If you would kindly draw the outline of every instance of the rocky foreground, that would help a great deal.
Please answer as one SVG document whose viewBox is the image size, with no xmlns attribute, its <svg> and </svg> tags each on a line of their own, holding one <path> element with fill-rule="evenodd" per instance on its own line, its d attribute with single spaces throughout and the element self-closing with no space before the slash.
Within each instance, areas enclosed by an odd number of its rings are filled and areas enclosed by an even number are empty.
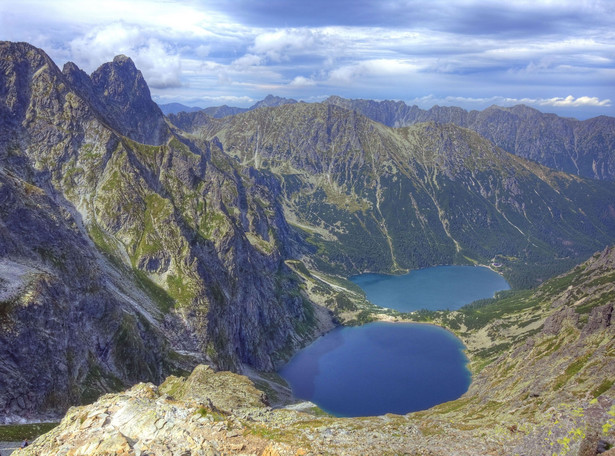
<svg viewBox="0 0 615 456">
<path fill-rule="evenodd" d="M 123 393 L 105 395 L 92 405 L 72 408 L 58 427 L 36 440 L 23 455 L 232 455 L 384 455 L 388 454 L 431 455 L 564 455 L 593 456 L 606 453 L 615 442 L 615 249 L 608 248 L 568 273 L 548 281 L 534 291 L 513 292 L 486 305 L 437 317 L 440 324 L 459 327 L 456 331 L 467 345 L 474 379 L 468 392 L 458 399 L 419 413 L 359 418 L 334 418 L 311 406 L 271 408 L 264 390 L 275 400 L 274 391 L 241 375 L 215 371 L 209 366 L 199 365 L 188 378 L 170 377 L 159 386 L 144 382 Z"/>
<path fill-rule="evenodd" d="M 205 456 L 238 454 L 275 456 L 321 454 L 358 455 L 406 454 L 431 455 L 523 454 L 515 451 L 515 446 L 522 445 L 528 429 L 499 427 L 475 429 L 460 422 L 449 422 L 452 415 L 417 414 L 404 416 L 392 415 L 364 418 L 340 419 L 287 409 L 272 409 L 267 406 L 266 397 L 245 377 L 227 372 L 215 372 L 207 366 L 198 366 L 187 379 L 171 377 L 158 387 L 150 383 L 142 383 L 123 393 L 103 396 L 94 405 L 71 408 L 60 426 L 37 440 L 19 455 L 66 455 L 141 455 L 194 455 Z M 614 438 L 612 427 L 615 422 L 615 406 L 612 400 L 600 398 L 573 410 L 564 405 L 552 410 L 553 426 L 540 437 L 552 446 L 557 445 L 555 454 L 568 454 L 568 450 L 575 449 L 574 454 L 597 454 L 588 450 L 597 448 L 601 438 Z M 604 436 L 589 436 L 579 429 L 597 426 L 606 431 Z M 547 454 L 533 451 L 524 454 Z"/>
</svg>

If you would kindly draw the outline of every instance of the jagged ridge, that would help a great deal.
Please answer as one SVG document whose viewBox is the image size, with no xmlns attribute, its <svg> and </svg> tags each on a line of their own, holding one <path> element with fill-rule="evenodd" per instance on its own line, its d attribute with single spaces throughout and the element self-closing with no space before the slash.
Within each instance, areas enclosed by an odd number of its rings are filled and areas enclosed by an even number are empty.
<svg viewBox="0 0 615 456">
<path fill-rule="evenodd" d="M 471 129 L 510 153 L 533 160 L 551 168 L 590 178 L 615 180 L 615 118 L 602 116 L 582 121 L 560 117 L 554 114 L 547 114 L 523 105 L 508 108 L 492 106 L 482 111 L 467 111 L 457 107 L 447 107 L 435 106 L 428 110 L 423 110 L 415 106 L 409 106 L 399 101 L 350 100 L 339 97 L 329 97 L 324 103 L 358 111 L 372 119 L 392 127 L 400 127 L 428 121 L 434 121 L 440 123 L 451 123 Z"/>
</svg>

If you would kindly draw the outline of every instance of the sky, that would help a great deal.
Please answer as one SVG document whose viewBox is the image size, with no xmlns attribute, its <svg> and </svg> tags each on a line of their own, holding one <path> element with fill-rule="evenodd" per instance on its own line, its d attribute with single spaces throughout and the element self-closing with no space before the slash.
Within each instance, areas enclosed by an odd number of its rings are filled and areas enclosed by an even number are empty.
<svg viewBox="0 0 615 456">
<path fill-rule="evenodd" d="M 25 41 L 45 50 L 60 67 L 70 60 L 89 73 L 119 53 L 131 57 L 146 79 L 156 103 L 176 102 L 201 107 L 225 105 L 247 107 L 269 94 L 311 102 L 321 101 L 332 94 L 348 98 L 400 100 L 427 109 L 434 105 L 458 105 L 466 109 L 481 109 L 494 104 L 502 106 L 525 104 L 544 111 L 581 119 L 601 115 L 615 116 L 615 1 L 605 0 L 233 0 L 0 0 L 0 40 Z"/>
</svg>

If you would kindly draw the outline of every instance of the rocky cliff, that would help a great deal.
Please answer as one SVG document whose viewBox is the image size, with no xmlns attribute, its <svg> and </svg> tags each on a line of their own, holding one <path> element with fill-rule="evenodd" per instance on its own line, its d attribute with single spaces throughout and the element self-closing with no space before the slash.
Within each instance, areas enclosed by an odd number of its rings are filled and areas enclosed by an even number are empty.
<svg viewBox="0 0 615 456">
<path fill-rule="evenodd" d="M 554 114 L 547 114 L 526 106 L 520 105 L 508 108 L 492 106 L 482 111 L 467 111 L 457 107 L 445 107 L 435 106 L 428 111 L 396 101 L 351 100 L 338 97 L 330 97 L 324 103 L 355 110 L 374 120 L 393 127 L 401 127 L 429 121 L 440 123 L 450 123 L 471 129 L 510 153 L 535 161 L 548 167 L 589 178 L 615 180 L 615 118 L 602 116 L 582 121 L 560 117 Z"/>
<path fill-rule="evenodd" d="M 174 132 L 150 97 L 145 81 L 130 59 L 120 56 L 89 76 L 70 63 L 61 72 L 43 52 L 25 43 L 1 43 L 0 119 L 2 123 L 0 142 L 1 217 L 0 224 L 1 330 L 0 407 L 5 418 L 63 411 L 69 403 L 91 400 L 101 393 L 143 380 L 158 381 L 168 374 L 207 361 L 221 367 L 239 369 L 243 363 L 269 370 L 332 324 L 329 315 L 311 304 L 298 287 L 299 278 L 285 263 L 298 241 L 286 222 L 278 198 L 280 190 L 270 178 L 227 157 L 216 143 L 196 141 Z"/>
</svg>

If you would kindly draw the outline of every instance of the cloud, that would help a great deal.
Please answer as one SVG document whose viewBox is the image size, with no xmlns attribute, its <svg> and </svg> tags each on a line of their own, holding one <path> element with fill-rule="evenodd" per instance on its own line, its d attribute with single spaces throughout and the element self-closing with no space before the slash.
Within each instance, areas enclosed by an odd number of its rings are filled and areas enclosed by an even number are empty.
<svg viewBox="0 0 615 456">
<path fill-rule="evenodd" d="M 469 36 L 512 36 L 544 35 L 556 33 L 565 33 L 572 28 L 603 26 L 608 30 L 612 22 L 609 18 L 615 14 L 613 3 L 609 0 L 580 1 L 576 0 L 517 0 L 513 2 L 505 2 L 494 0 L 465 0 L 452 2 L 448 0 L 391 0 L 383 1 L 361 0 L 313 0 L 309 2 L 288 0 L 213 0 L 209 3 L 219 11 L 223 11 L 237 22 L 263 28 L 279 27 L 281 23 L 286 27 L 300 28 L 336 26 L 399 28 L 418 28 L 440 31 L 446 30 Z"/>
<path fill-rule="evenodd" d="M 279 62 L 288 59 L 290 55 L 308 53 L 312 54 L 317 53 L 321 50 L 324 44 L 324 38 L 321 32 L 309 29 L 284 29 L 271 32 L 262 33 L 255 38 L 254 44 L 250 49 L 253 53 L 265 55 L 269 59 L 275 62 Z"/>
<path fill-rule="evenodd" d="M 86 70 L 91 71 L 103 63 L 110 61 L 118 54 L 124 54 L 129 56 L 134 60 L 136 65 L 142 72 L 149 86 L 155 88 L 177 87 L 181 85 L 181 68 L 180 57 L 171 50 L 171 46 L 156 38 L 152 32 L 135 25 L 129 25 L 119 22 L 95 29 L 83 36 L 73 39 L 70 44 L 71 54 Z"/>
<path fill-rule="evenodd" d="M 576 97 L 569 95 L 565 97 L 540 98 L 519 98 L 499 96 L 485 97 L 463 97 L 457 96 L 437 97 L 431 94 L 429 95 L 413 99 L 408 102 L 422 106 L 431 106 L 436 104 L 451 105 L 478 105 L 485 106 L 490 104 L 494 104 L 507 106 L 519 104 L 524 104 L 538 106 L 547 106 L 564 108 L 595 107 L 609 107 L 613 105 L 610 99 L 600 99 L 597 97 L 584 96 Z"/>
<path fill-rule="evenodd" d="M 310 78 L 306 78 L 302 76 L 296 76 L 289 84 L 289 86 L 298 88 L 314 86 L 316 85 L 316 81 Z"/>
<path fill-rule="evenodd" d="M 611 107 L 611 100 L 607 99 L 601 100 L 596 97 L 583 96 L 576 98 L 571 95 L 564 98 L 558 97 L 547 99 L 537 101 L 537 104 L 558 107 L 584 107 L 588 106 L 599 107 Z"/>
<path fill-rule="evenodd" d="M 244 105 L 249 104 L 255 104 L 256 100 L 248 96 L 234 96 L 229 95 L 225 96 L 214 96 L 216 97 L 208 96 L 204 96 L 199 99 L 203 100 L 209 104 L 213 103 L 214 104 Z"/>
<path fill-rule="evenodd" d="M 409 76 L 420 70 L 421 66 L 406 60 L 400 59 L 370 59 L 354 64 L 342 66 L 333 70 L 329 74 L 329 82 L 336 84 L 346 84 L 363 77 L 392 77 Z"/>
<path fill-rule="evenodd" d="M 231 66 L 236 69 L 243 69 L 251 67 L 260 65 L 263 60 L 260 56 L 253 54 L 245 54 L 245 55 L 237 59 L 232 62 Z"/>
<path fill-rule="evenodd" d="M 178 99 L 199 100 L 202 95 L 262 98 L 268 93 L 307 99 L 333 93 L 352 98 L 395 99 L 420 99 L 431 93 L 435 102 L 475 107 L 482 103 L 526 103 L 576 115 L 580 111 L 613 115 L 612 81 L 615 77 L 615 3 L 610 0 L 517 0 L 508 3 L 495 0 L 385 0 L 314 0 L 307 2 L 288 0 L 99 0 L 0 0 L 0 39 L 30 42 L 44 49 L 60 66 L 68 59 L 90 72 L 120 53 L 130 56 L 141 70 L 156 97 L 173 94 Z M 569 94 L 584 94 L 570 99 Z"/>
</svg>

